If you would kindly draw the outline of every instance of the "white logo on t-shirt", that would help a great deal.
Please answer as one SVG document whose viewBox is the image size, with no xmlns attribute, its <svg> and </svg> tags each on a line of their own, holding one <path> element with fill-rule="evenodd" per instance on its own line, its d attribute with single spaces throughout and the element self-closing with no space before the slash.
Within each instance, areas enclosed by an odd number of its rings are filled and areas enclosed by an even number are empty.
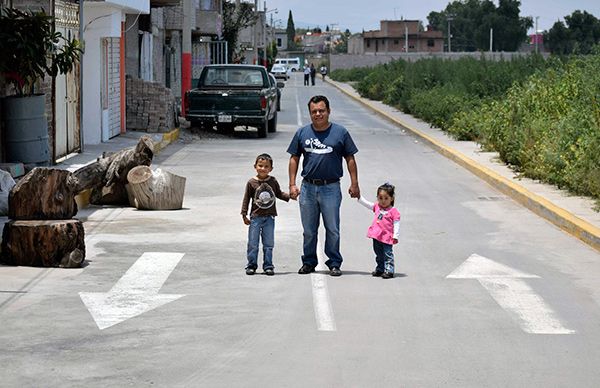
<svg viewBox="0 0 600 388">
<path fill-rule="evenodd" d="M 333 152 L 333 148 L 330 146 L 326 146 L 325 144 L 321 143 L 319 139 L 312 138 L 310 139 L 305 140 L 305 149 L 304 147 L 305 152 L 313 153 L 318 154 L 324 154 Z"/>
</svg>

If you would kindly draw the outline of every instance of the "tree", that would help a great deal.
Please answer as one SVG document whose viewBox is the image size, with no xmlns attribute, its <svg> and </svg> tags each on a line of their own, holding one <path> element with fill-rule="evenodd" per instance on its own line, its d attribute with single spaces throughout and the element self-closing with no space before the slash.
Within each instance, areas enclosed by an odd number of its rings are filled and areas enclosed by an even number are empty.
<svg viewBox="0 0 600 388">
<path fill-rule="evenodd" d="M 295 40 L 296 32 L 292 14 L 292 13 L 291 9 L 289 12 L 286 31 L 287 35 L 288 45 L 288 50 L 292 50 L 296 48 L 296 44 Z"/>
<path fill-rule="evenodd" d="M 566 27 L 563 22 L 556 22 L 550 30 L 545 35 L 545 39 L 551 52 L 555 54 L 569 54 L 573 53 L 584 54 L 590 54 L 594 45 L 600 43 L 600 20 L 585 11 L 582 12 L 578 10 L 565 17 Z"/>
<path fill-rule="evenodd" d="M 237 47 L 237 43 L 240 30 L 255 24 L 257 20 L 257 16 L 254 11 L 252 3 L 246 3 L 240 2 L 240 6 L 237 10 L 235 4 L 229 1 L 225 1 L 223 4 L 223 37 L 228 43 L 228 60 L 230 63 L 234 61 L 234 57 L 240 53 Z"/>
<path fill-rule="evenodd" d="M 448 27 L 450 23 L 451 42 L 453 51 L 466 51 L 489 50 L 490 29 L 493 29 L 494 46 L 495 50 L 514 51 L 527 39 L 527 29 L 533 25 L 532 17 L 519 17 L 521 3 L 517 0 L 500 0 L 497 8 L 492 0 L 455 0 L 447 5 L 446 9 L 440 12 L 431 12 L 427 18 L 430 25 L 436 29 L 444 32 L 446 42 L 448 38 Z"/>
<path fill-rule="evenodd" d="M 344 33 L 341 34 L 341 39 L 337 42 L 336 43 L 335 48 L 335 52 L 340 53 L 348 53 L 348 42 L 350 35 L 351 37 L 351 32 L 347 28 Z"/>
</svg>

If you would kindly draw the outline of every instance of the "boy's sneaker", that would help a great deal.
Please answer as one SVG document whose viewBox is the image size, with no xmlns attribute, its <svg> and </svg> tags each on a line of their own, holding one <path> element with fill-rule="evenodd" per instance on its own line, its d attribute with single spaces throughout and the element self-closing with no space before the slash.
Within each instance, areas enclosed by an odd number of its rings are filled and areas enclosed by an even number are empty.
<svg viewBox="0 0 600 388">
<path fill-rule="evenodd" d="M 337 277 L 341 276 L 342 274 L 342 272 L 339 267 L 332 267 L 330 270 L 330 276 Z"/>
<path fill-rule="evenodd" d="M 384 279 L 389 279 L 394 277 L 394 273 L 390 272 L 386 272 L 388 271 L 385 272 L 380 276 Z"/>
<path fill-rule="evenodd" d="M 274 274 L 274 270 L 271 268 L 264 270 L 264 273 L 269 276 L 273 276 Z"/>
<path fill-rule="evenodd" d="M 380 277 L 382 276 L 384 272 L 376 270 L 371 273 L 373 277 Z"/>
<path fill-rule="evenodd" d="M 246 274 L 249 275 L 254 275 L 256 271 L 254 268 L 247 268 L 246 270 Z"/>
</svg>

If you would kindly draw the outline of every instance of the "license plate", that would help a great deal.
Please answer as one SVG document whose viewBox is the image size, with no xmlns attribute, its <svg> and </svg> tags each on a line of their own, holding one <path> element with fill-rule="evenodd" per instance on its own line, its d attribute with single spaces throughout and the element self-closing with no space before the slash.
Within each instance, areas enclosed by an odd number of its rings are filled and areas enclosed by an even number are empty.
<svg viewBox="0 0 600 388">
<path fill-rule="evenodd" d="M 218 118 L 218 122 L 223 123 L 231 123 L 232 121 L 232 116 L 230 115 L 219 115 Z"/>
</svg>

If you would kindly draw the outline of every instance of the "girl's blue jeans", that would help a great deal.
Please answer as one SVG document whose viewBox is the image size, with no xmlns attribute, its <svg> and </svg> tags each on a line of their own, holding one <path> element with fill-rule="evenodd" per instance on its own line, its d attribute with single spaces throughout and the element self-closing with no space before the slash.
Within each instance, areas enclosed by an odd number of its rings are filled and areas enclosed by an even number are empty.
<svg viewBox="0 0 600 388">
<path fill-rule="evenodd" d="M 271 216 L 267 216 L 263 217 L 252 217 L 248 233 L 247 256 L 248 262 L 246 268 L 257 269 L 257 264 L 259 248 L 259 241 L 262 240 L 263 250 L 263 270 L 274 268 L 272 260 L 272 255 L 274 244 L 274 235 L 275 217 Z"/>
<path fill-rule="evenodd" d="M 372 239 L 373 243 L 373 248 L 376 255 L 376 262 L 377 264 L 376 271 L 381 272 L 388 272 L 393 274 L 395 269 L 394 266 L 394 261 L 393 246 L 379 241 L 375 239 Z"/>
</svg>

